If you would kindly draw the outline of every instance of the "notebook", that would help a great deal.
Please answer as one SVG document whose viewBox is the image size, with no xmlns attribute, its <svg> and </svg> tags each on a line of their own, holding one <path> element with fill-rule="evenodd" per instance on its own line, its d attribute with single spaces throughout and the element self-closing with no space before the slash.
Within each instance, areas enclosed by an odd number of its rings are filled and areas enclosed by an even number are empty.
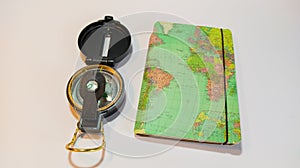
<svg viewBox="0 0 300 168">
<path fill-rule="evenodd" d="M 230 30 L 218 28 L 165 22 L 156 22 L 149 40 L 149 45 L 142 83 L 134 131 L 135 134 L 141 136 L 149 136 L 205 143 L 228 144 L 238 144 L 241 140 L 241 134 L 236 81 L 235 64 L 232 34 Z"/>
</svg>

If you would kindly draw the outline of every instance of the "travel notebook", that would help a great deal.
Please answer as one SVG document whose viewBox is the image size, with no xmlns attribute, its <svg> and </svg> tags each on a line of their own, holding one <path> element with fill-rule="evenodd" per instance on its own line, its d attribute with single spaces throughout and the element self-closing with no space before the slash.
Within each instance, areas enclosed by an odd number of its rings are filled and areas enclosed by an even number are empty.
<svg viewBox="0 0 300 168">
<path fill-rule="evenodd" d="M 149 46 L 140 95 L 138 109 L 134 131 L 136 135 L 141 135 L 191 141 L 222 144 L 236 144 L 240 142 L 241 138 L 240 121 L 238 105 L 238 101 L 233 44 L 231 31 L 227 29 L 162 22 L 158 22 L 154 24 L 154 29 L 149 41 Z"/>
</svg>

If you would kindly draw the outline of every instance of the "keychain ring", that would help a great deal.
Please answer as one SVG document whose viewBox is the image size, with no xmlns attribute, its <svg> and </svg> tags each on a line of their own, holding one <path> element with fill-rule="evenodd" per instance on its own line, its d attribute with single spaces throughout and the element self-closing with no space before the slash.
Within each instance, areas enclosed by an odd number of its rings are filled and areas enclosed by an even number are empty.
<svg viewBox="0 0 300 168">
<path fill-rule="evenodd" d="M 106 143 L 104 133 L 103 126 L 102 124 L 101 132 L 102 144 L 100 146 L 92 148 L 75 148 L 74 146 L 78 138 L 79 137 L 83 134 L 87 134 L 86 133 L 82 133 L 79 135 L 77 134 L 81 131 L 79 130 L 81 129 L 77 128 L 76 129 L 71 140 L 71 142 L 70 142 L 64 147 L 68 150 L 74 152 L 93 152 L 101 150 L 105 147 Z"/>
</svg>

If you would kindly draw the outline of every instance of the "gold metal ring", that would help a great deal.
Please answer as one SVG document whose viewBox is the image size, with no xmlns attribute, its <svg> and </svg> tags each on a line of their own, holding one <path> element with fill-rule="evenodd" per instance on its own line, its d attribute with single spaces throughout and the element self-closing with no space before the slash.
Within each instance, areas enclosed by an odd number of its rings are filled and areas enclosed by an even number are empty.
<svg viewBox="0 0 300 168">
<path fill-rule="evenodd" d="M 99 146 L 92 148 L 75 148 L 74 146 L 78 138 L 80 136 L 79 132 L 80 132 L 79 128 L 77 127 L 74 134 L 73 135 L 73 139 L 72 137 L 71 142 L 70 142 L 64 147 L 68 150 L 72 152 L 93 152 L 98 151 L 104 149 L 106 144 L 104 134 L 103 124 L 101 124 L 101 132 L 102 144 Z M 83 134 L 85 134 L 84 132 Z M 77 135 L 79 134 L 79 136 Z"/>
</svg>

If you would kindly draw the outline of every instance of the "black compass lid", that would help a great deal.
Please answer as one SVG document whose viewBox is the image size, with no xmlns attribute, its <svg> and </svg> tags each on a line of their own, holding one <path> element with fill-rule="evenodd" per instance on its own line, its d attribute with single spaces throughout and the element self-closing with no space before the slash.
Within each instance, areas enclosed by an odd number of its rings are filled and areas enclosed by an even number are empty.
<svg viewBox="0 0 300 168">
<path fill-rule="evenodd" d="M 96 22 L 90 24 L 83 29 L 80 34 L 78 40 L 78 45 L 84 60 L 87 65 L 100 64 L 108 65 L 110 66 L 114 66 L 114 64 L 119 62 L 129 55 L 131 51 L 131 38 L 130 33 L 127 28 L 118 21 L 114 20 L 112 16 L 105 16 L 105 18 Z"/>
</svg>

